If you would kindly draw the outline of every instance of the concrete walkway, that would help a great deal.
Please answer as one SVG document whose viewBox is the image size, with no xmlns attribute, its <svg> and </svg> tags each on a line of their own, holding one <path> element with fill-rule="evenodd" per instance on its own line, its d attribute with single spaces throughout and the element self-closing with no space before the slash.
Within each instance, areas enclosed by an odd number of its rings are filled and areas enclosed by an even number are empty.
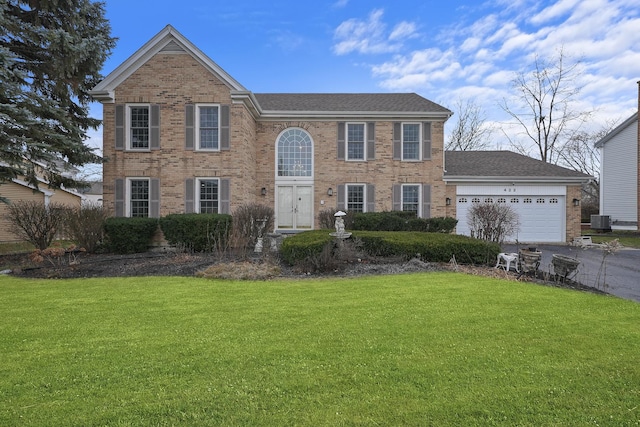
<svg viewBox="0 0 640 427">
<path fill-rule="evenodd" d="M 570 278 L 584 285 L 594 287 L 621 298 L 640 302 L 640 250 L 625 248 L 607 256 L 603 265 L 604 252 L 598 245 L 584 248 L 566 245 L 519 245 L 505 244 L 501 246 L 504 252 L 518 252 L 518 248 L 523 249 L 532 246 L 536 246 L 538 250 L 542 252 L 542 261 L 540 265 L 540 270 L 553 273 L 552 254 L 561 254 L 575 258 L 580 261 L 576 275 Z"/>
</svg>

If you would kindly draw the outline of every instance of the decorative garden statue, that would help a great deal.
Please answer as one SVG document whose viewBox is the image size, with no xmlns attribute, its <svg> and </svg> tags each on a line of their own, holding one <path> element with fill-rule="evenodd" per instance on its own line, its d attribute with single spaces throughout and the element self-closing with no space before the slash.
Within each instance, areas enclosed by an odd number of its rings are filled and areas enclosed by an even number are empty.
<svg viewBox="0 0 640 427">
<path fill-rule="evenodd" d="M 346 239 L 350 237 L 352 233 L 345 231 L 344 219 L 342 218 L 347 214 L 343 211 L 339 211 L 334 214 L 335 220 L 335 226 L 336 232 L 330 234 L 331 236 L 336 237 L 340 239 Z"/>
</svg>

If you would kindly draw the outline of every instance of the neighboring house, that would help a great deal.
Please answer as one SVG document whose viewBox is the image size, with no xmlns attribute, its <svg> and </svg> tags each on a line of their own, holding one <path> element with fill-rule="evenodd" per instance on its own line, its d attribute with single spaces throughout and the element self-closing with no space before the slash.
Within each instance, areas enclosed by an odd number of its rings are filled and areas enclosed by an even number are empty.
<svg viewBox="0 0 640 427">
<path fill-rule="evenodd" d="M 611 229 L 638 230 L 638 218 L 640 214 L 639 200 L 640 196 L 640 173 L 639 166 L 640 162 L 639 143 L 640 139 L 638 122 L 640 118 L 637 112 L 595 144 L 600 149 L 601 157 L 600 198 L 600 215 L 610 216 Z M 639 90 L 639 105 L 640 103 L 640 88 Z"/>
<path fill-rule="evenodd" d="M 483 180 L 473 169 L 444 172 L 444 124 L 452 112 L 414 93 L 340 94 L 281 94 L 253 93 L 245 88 L 172 27 L 167 26 L 98 84 L 90 94 L 103 104 L 103 156 L 109 160 L 103 164 L 103 203 L 118 216 L 162 216 L 172 213 L 208 212 L 229 213 L 243 204 L 257 203 L 274 207 L 276 232 L 295 232 L 318 227 L 317 214 L 324 209 L 358 211 L 409 210 L 424 218 L 456 215 L 456 197 L 466 195 L 467 187 L 479 186 Z M 557 196 L 563 215 L 556 210 L 550 211 L 562 225 L 562 232 L 553 234 L 554 241 L 565 241 L 579 234 L 580 208 L 564 202 L 579 197 L 579 183 L 574 185 L 574 178 L 547 182 L 537 176 L 512 182 L 549 188 L 549 182 L 564 188 L 549 190 L 548 196 Z M 504 182 L 492 180 L 498 173 L 491 170 L 486 184 L 488 189 L 496 190 Z M 537 233 L 526 233 L 536 242 Z"/>
<path fill-rule="evenodd" d="M 71 207 L 80 207 L 81 203 L 81 196 L 75 192 L 62 189 L 52 189 L 44 182 L 40 182 L 38 189 L 27 183 L 19 179 L 13 179 L 12 181 L 0 184 L 0 195 L 5 198 L 10 202 L 23 201 L 33 201 L 40 202 L 46 205 L 50 203 L 55 203 L 65 205 Z M 0 203 L 0 242 L 16 242 L 24 240 L 13 232 L 14 226 L 7 220 L 8 208 L 6 203 Z"/>
<path fill-rule="evenodd" d="M 79 190 L 79 192 L 82 196 L 82 206 L 102 206 L 103 204 L 102 198 L 103 188 L 102 182 L 91 182 L 89 187 Z"/>
</svg>

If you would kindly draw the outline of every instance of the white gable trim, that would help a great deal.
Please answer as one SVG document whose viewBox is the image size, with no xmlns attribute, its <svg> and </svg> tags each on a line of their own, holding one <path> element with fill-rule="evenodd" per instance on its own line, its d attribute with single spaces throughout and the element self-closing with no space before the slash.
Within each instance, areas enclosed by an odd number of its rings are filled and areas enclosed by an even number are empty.
<svg viewBox="0 0 640 427">
<path fill-rule="evenodd" d="M 112 104 L 115 100 L 114 92 L 116 87 L 130 76 L 153 56 L 169 45 L 177 45 L 194 58 L 202 65 L 212 73 L 216 75 L 231 89 L 237 91 L 247 91 L 244 87 L 230 75 L 175 29 L 175 28 L 168 24 L 164 29 L 146 43 L 130 57 L 114 70 L 92 90 L 89 93 L 98 101 Z"/>
</svg>

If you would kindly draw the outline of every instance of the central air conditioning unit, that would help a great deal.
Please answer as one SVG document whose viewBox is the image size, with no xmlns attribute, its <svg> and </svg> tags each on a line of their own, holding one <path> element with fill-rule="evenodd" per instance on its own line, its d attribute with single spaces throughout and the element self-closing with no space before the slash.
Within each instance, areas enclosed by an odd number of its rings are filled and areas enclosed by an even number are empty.
<svg viewBox="0 0 640 427">
<path fill-rule="evenodd" d="M 611 221 L 609 215 L 591 215 L 590 220 L 591 218 L 591 229 L 598 230 L 606 230 L 611 231 Z"/>
</svg>

